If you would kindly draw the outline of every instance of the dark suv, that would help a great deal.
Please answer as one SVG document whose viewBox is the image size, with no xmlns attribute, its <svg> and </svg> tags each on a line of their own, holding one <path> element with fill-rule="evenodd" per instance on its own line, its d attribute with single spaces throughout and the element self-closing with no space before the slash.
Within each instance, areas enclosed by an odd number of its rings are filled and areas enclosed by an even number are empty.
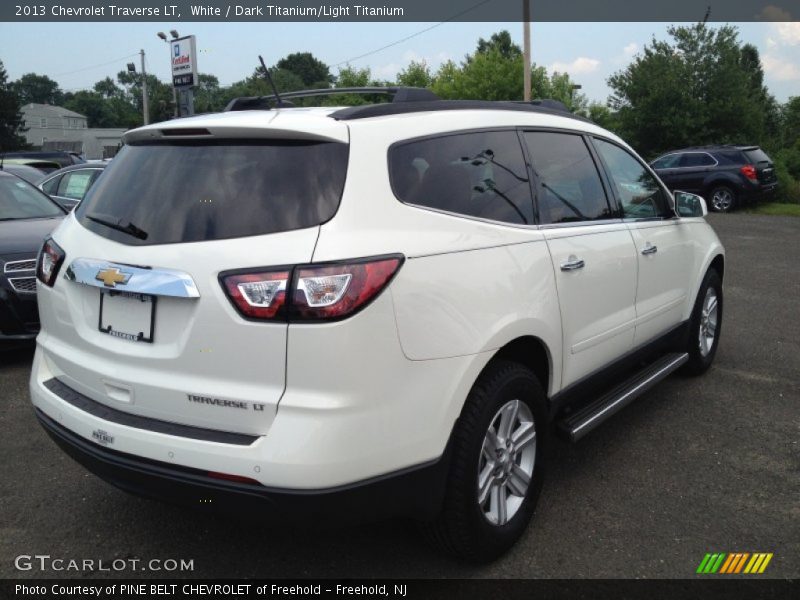
<svg viewBox="0 0 800 600">
<path fill-rule="evenodd" d="M 717 146 L 695 147 L 675 150 L 661 156 L 652 162 L 651 166 L 670 190 L 680 190 L 701 195 L 705 198 L 710 209 L 719 212 L 727 212 L 740 205 L 755 202 L 773 196 L 777 187 L 777 180 L 772 161 L 766 153 L 758 146 L 740 146 L 725 145 Z"/>
</svg>

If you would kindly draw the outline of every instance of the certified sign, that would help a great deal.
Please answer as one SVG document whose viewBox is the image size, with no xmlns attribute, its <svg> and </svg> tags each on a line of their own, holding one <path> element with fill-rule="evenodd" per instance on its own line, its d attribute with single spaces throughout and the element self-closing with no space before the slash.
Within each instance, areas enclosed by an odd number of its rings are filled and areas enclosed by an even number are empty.
<svg viewBox="0 0 800 600">
<path fill-rule="evenodd" d="M 176 87 L 189 87 L 198 85 L 198 76 L 195 37 L 194 35 L 176 39 L 170 41 L 173 84 Z"/>
</svg>

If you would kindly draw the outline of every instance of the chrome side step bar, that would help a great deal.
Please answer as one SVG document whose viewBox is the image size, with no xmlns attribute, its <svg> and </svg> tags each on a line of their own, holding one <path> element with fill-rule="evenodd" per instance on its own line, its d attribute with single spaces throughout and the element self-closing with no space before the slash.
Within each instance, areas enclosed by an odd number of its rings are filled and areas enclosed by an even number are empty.
<svg viewBox="0 0 800 600">
<path fill-rule="evenodd" d="M 575 413 L 564 418 L 559 424 L 559 429 L 573 442 L 577 441 L 666 377 L 687 362 L 689 357 L 687 353 L 669 353 L 637 373 L 621 384 Z"/>
</svg>

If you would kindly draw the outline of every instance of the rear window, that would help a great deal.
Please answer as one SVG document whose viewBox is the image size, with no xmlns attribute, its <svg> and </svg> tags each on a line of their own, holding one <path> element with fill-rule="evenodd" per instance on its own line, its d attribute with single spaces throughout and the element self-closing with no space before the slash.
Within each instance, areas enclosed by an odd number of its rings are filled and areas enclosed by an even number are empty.
<svg viewBox="0 0 800 600">
<path fill-rule="evenodd" d="M 744 153 L 747 158 L 749 162 L 753 163 L 770 162 L 772 161 L 765 152 L 759 148 L 749 150 L 745 150 Z"/>
<path fill-rule="evenodd" d="M 515 224 L 533 224 L 533 203 L 524 157 L 517 133 L 511 130 L 462 133 L 414 141 L 393 146 L 389 153 L 390 176 L 395 195 L 404 203 L 445 211 L 456 214 Z"/>
<path fill-rule="evenodd" d="M 153 144 L 129 145 L 123 148 L 77 209 L 76 214 L 85 227 L 103 236 L 125 244 L 146 245 L 204 241 L 260 235 L 316 226 L 332 218 L 339 206 L 347 169 L 348 145 L 336 142 L 270 140 L 253 142 L 236 140 L 212 142 L 176 142 Z"/>
</svg>

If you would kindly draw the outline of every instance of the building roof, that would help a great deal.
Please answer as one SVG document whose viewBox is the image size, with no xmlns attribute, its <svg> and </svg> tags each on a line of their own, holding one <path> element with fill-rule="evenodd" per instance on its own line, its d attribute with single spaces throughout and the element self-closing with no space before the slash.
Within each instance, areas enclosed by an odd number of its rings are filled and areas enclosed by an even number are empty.
<svg viewBox="0 0 800 600">
<path fill-rule="evenodd" d="M 66 117 L 87 119 L 86 116 L 62 107 L 47 104 L 29 103 L 21 107 L 23 113 L 27 111 L 35 112 L 39 115 L 45 114 L 52 117 Z"/>
</svg>

